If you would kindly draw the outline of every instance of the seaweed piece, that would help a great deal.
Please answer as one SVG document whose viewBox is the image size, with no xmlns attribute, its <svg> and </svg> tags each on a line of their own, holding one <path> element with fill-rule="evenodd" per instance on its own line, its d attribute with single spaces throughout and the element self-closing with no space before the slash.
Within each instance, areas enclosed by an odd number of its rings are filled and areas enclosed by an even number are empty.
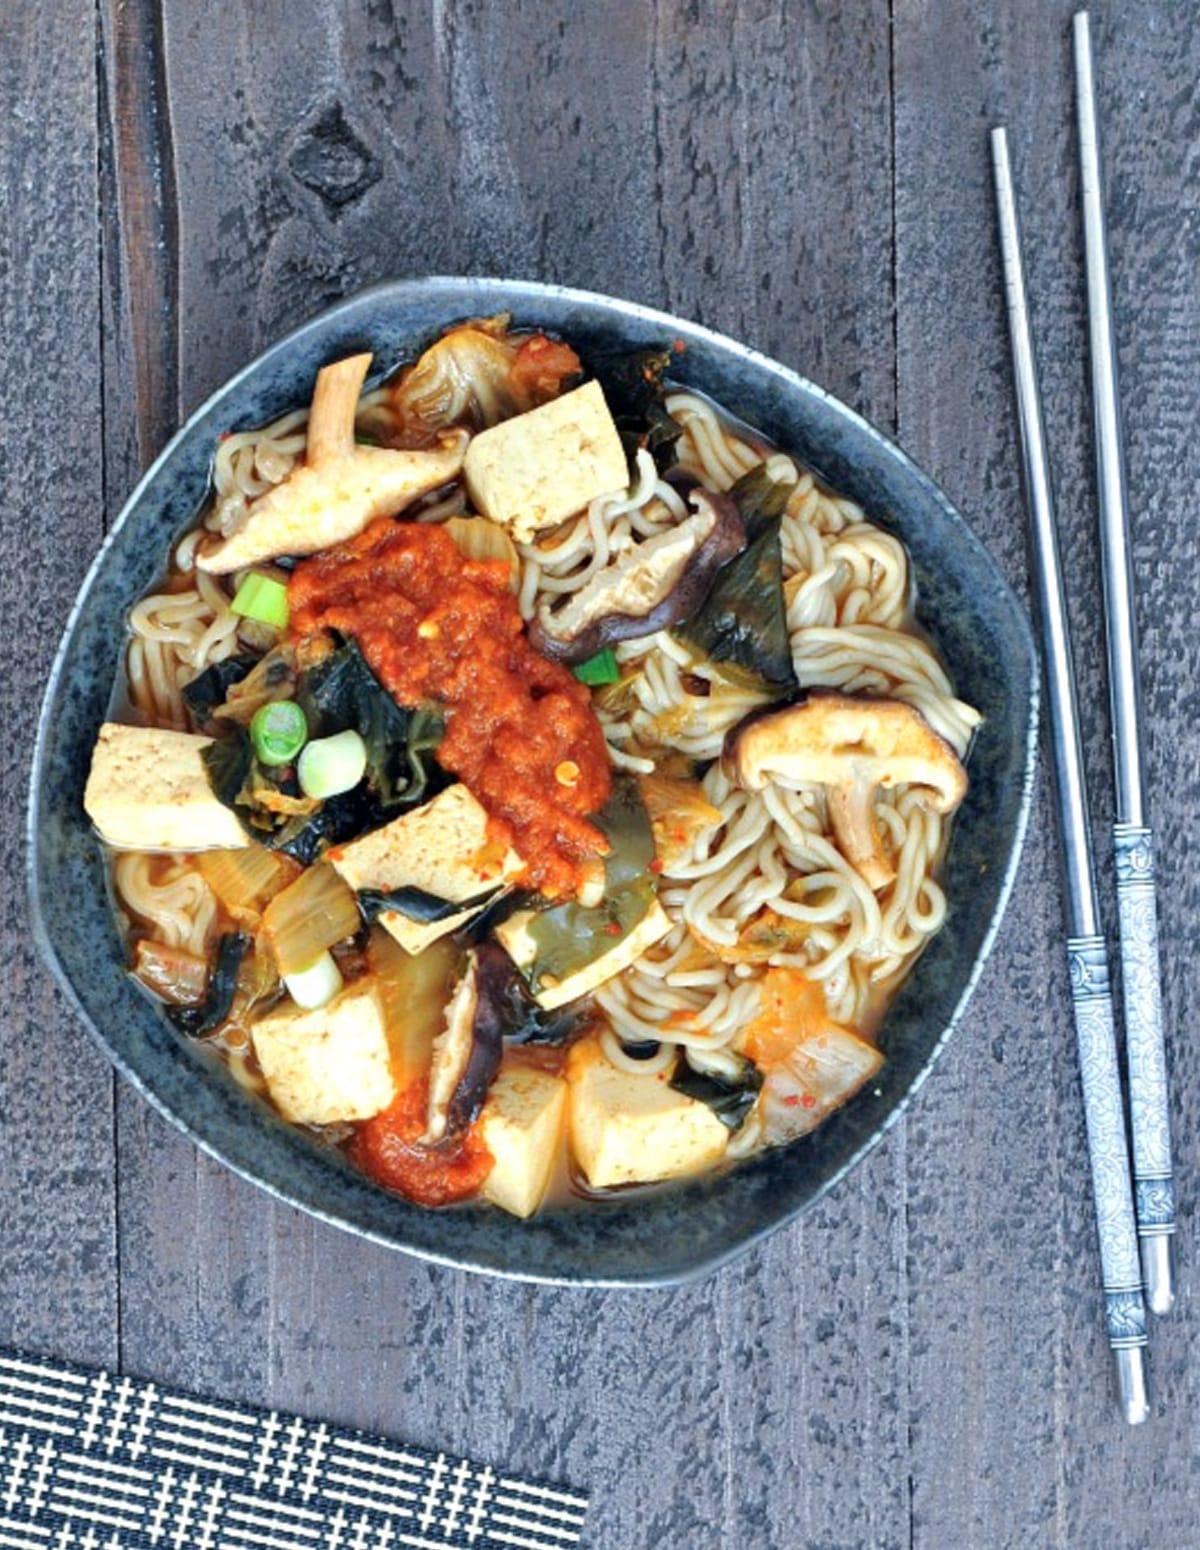
<svg viewBox="0 0 1200 1550">
<path fill-rule="evenodd" d="M 745 1063 L 741 1080 L 733 1082 L 715 1074 L 696 1071 L 681 1052 L 679 1063 L 669 1085 L 673 1090 L 707 1105 L 724 1126 L 735 1132 L 740 1129 L 756 1100 L 763 1081 L 761 1073 L 749 1062 Z"/>
<path fill-rule="evenodd" d="M 675 631 L 679 639 L 711 661 L 729 663 L 753 675 L 770 693 L 783 694 L 796 687 L 784 597 L 780 518 L 792 486 L 770 480 L 764 466 L 750 471 L 729 492 L 736 502 L 750 541 L 745 550 L 720 571 L 706 601 L 695 615 Z"/>
<path fill-rule="evenodd" d="M 440 786 L 446 778 L 436 762 L 435 755 L 444 735 L 445 723 L 443 713 L 435 706 L 426 704 L 408 711 L 408 730 L 406 746 L 406 759 L 408 767 L 408 781 L 400 799 L 407 805 L 417 805 L 436 793 L 433 787 Z"/>
<path fill-rule="evenodd" d="M 648 449 L 661 473 L 671 468 L 676 460 L 676 443 L 682 434 L 682 426 L 668 412 L 665 402 L 667 391 L 665 375 L 673 357 L 669 347 L 595 356 L 587 364 L 601 386 L 630 461 L 640 446 Z"/>
<path fill-rule="evenodd" d="M 435 706 L 421 706 L 411 711 L 399 706 L 374 675 L 355 642 L 350 641 L 301 677 L 295 699 L 305 713 L 312 736 L 328 736 L 351 728 L 363 737 L 368 753 L 365 780 L 354 790 L 326 800 L 314 811 L 301 810 L 306 804 L 291 766 L 269 769 L 256 759 L 246 729 L 238 725 L 208 746 L 202 754 L 214 794 L 237 815 L 248 835 L 268 848 L 284 852 L 308 866 L 330 845 L 347 841 L 387 822 L 397 811 L 416 806 L 434 794 L 448 780 L 432 756 L 444 733 L 444 719 Z"/>
<path fill-rule="evenodd" d="M 772 479 L 764 462 L 751 469 L 734 483 L 728 493 L 737 506 L 748 535 L 752 539 L 757 538 L 772 520 L 782 517 L 794 487 L 794 482 Z"/>
<path fill-rule="evenodd" d="M 233 655 L 211 665 L 182 687 L 182 696 L 198 726 L 210 721 L 215 709 L 225 702 L 230 688 L 244 679 L 258 663 L 256 655 Z"/>
<path fill-rule="evenodd" d="M 287 812 L 272 810 L 265 802 L 273 792 L 295 805 L 303 801 L 294 773 L 290 768 L 268 769 L 255 759 L 247 730 L 238 727 L 209 744 L 201 753 L 214 794 L 237 816 L 248 836 L 268 849 L 280 851 L 309 866 L 324 847 L 353 837 L 369 826 L 370 810 L 359 791 L 327 800 L 311 812 Z"/>
<path fill-rule="evenodd" d="M 204 999 L 200 1005 L 192 1007 L 165 1007 L 166 1015 L 174 1026 L 189 1037 L 202 1038 L 215 1032 L 228 1018 L 237 989 L 239 972 L 244 958 L 251 945 L 250 935 L 240 932 L 222 934 L 219 940 Z"/>
<path fill-rule="evenodd" d="M 492 901 L 455 931 L 454 939 L 464 946 L 470 947 L 492 935 L 497 927 L 515 913 L 535 907 L 537 903 L 537 895 L 525 889 L 503 889 L 498 891 Z"/>
<path fill-rule="evenodd" d="M 214 795 L 226 806 L 233 810 L 251 835 L 257 833 L 248 823 L 248 815 L 244 810 L 246 799 L 244 795 L 252 773 L 253 751 L 246 728 L 237 727 L 226 735 L 216 739 L 200 752 Z"/>
<path fill-rule="evenodd" d="M 372 924 L 383 912 L 396 912 L 411 920 L 425 924 L 438 923 L 470 909 L 484 905 L 494 898 L 499 889 L 498 885 L 473 897 L 459 901 L 450 901 L 417 887 L 405 886 L 385 891 L 366 889 L 360 890 L 356 895 L 360 911 L 366 924 Z"/>
<path fill-rule="evenodd" d="M 572 1002 L 552 1011 L 542 1008 L 533 998 L 523 977 L 509 961 L 510 974 L 503 993 L 504 1038 L 507 1043 L 558 1046 L 563 1044 L 577 1031 L 585 1017 L 579 1002 Z"/>
<path fill-rule="evenodd" d="M 308 817 L 296 816 L 288 819 L 271 835 L 258 835 L 261 843 L 290 857 L 306 867 L 314 864 L 328 847 L 345 842 L 362 834 L 371 826 L 370 811 L 359 792 L 354 791 L 326 799 L 315 813 Z"/>
<path fill-rule="evenodd" d="M 625 1055 L 635 1060 L 649 1060 L 657 1056 L 661 1048 L 661 1042 L 650 1039 L 631 1041 L 622 1039 L 622 1048 Z"/>
<path fill-rule="evenodd" d="M 353 638 L 302 677 L 295 697 L 307 716 L 312 735 L 325 737 L 350 728 L 359 733 L 367 747 L 367 783 L 381 812 L 418 803 L 424 800 L 436 775 L 432 755 L 444 733 L 444 718 L 435 706 L 420 706 L 411 710 L 401 707 L 377 678 Z"/>
</svg>

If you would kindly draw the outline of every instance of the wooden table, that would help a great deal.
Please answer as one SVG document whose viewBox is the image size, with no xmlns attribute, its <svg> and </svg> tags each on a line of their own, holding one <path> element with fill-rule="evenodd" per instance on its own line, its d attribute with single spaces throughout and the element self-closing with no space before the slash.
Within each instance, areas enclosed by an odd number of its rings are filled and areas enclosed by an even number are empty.
<svg viewBox="0 0 1200 1550">
<path fill-rule="evenodd" d="M 1079 1547 L 1089 1550 L 1193 1550 L 1200 1542 L 1194 1167 L 1200 1159 L 1200 1048 L 1190 1028 L 1200 896 L 1192 867 L 1200 766 L 1196 657 L 1200 211 L 1200 27 L 1187 3 L 1107 5 L 1097 30 L 1157 828 L 1181 1201 L 1179 1314 L 1153 1333 L 1154 1420 L 1131 1433 L 1112 1407 L 1062 949 L 1061 902 L 1044 782 L 1009 915 L 968 1017 L 904 1124 L 818 1210 L 730 1269 L 688 1290 L 632 1293 L 534 1289 L 423 1267 L 281 1208 L 207 1159 L 114 1078 L 34 959 L 19 872 L 26 774 L 40 689 L 78 581 L 135 479 L 185 413 L 259 348 L 334 299 L 380 278 L 436 272 L 518 274 L 610 291 L 703 319 L 798 367 L 893 433 L 945 487 L 1021 590 L 1027 565 L 985 130 L 1006 119 L 1028 207 L 1029 260 L 1077 636 L 1097 830 L 1111 818 L 1066 5 L 1062 0 L 705 4 L 371 4 L 4 0 L 0 52 L 0 479 L 3 483 L 3 824 L 0 1340 L 230 1396 L 298 1408 L 578 1482 L 596 1493 L 590 1543 L 605 1550 Z"/>
</svg>

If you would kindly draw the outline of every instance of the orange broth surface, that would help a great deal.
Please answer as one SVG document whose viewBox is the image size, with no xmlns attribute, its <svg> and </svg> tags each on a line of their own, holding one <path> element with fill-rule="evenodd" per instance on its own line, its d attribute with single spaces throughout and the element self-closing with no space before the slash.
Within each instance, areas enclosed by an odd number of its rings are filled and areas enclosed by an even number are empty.
<svg viewBox="0 0 1200 1550">
<path fill-rule="evenodd" d="M 288 583 L 292 630 L 299 638 L 327 628 L 355 638 L 373 671 L 400 704 L 411 707 L 430 700 L 444 708 L 447 729 L 437 753 L 438 763 L 463 781 L 526 864 L 529 881 L 549 897 L 568 897 L 579 891 L 583 862 L 605 853 L 608 841 L 587 818 L 603 807 L 611 791 L 611 770 L 604 737 L 586 689 L 566 668 L 541 656 L 528 643 L 504 562 L 466 559 L 448 533 L 439 526 L 382 518 L 352 540 L 299 564 Z"/>
</svg>

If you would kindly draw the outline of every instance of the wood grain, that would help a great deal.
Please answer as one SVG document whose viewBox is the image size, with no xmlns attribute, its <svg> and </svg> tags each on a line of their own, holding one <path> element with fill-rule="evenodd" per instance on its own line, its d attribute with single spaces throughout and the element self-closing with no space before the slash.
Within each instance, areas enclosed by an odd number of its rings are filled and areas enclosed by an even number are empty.
<svg viewBox="0 0 1200 1550">
<path fill-rule="evenodd" d="M 1194 664 L 1197 292 L 1200 28 L 1186 11 L 1133 0 L 1097 30 L 1145 660 L 1182 1187 L 1181 1314 L 1155 1333 L 1156 1421 L 1131 1435 L 1110 1408 L 1049 810 L 1040 792 L 1014 906 L 968 1018 L 905 1123 L 805 1221 L 700 1286 L 638 1294 L 530 1288 L 420 1266 L 279 1207 L 207 1159 L 122 1088 L 113 1117 L 112 1080 L 32 961 L 15 872 L 4 880 L 0 1165 L 10 1203 L 0 1261 L 7 1296 L 1 1336 L 224 1395 L 294 1407 L 590 1485 L 597 1548 L 979 1550 L 1038 1545 L 1196 1550 L 1193 1201 L 1186 1183 L 1198 1156 L 1197 1059 L 1184 1036 L 1200 897 L 1187 863 L 1200 757 Z M 18 848 L 28 730 L 58 628 L 102 525 L 182 415 L 263 345 L 336 298 L 380 278 L 437 271 L 506 273 L 568 282 L 669 307 L 746 338 L 839 394 L 899 437 L 959 504 L 1019 588 L 1026 559 L 985 138 L 992 120 L 1008 119 L 1023 187 L 1049 423 L 1078 636 L 1097 824 L 1110 816 L 1065 5 L 737 2 L 505 8 L 468 0 L 409 6 L 105 0 L 95 12 L 56 0 L 4 19 L 0 94 L 15 110 L 0 137 L 0 368 L 4 511 L 50 515 L 0 529 L 5 604 L 29 650 L 4 682 L 4 847 Z M 77 404 L 46 449 L 45 403 Z"/>
<path fill-rule="evenodd" d="M 12 5 L 0 12 L 0 99 L 6 106 L 6 129 L 0 137 L 0 490 L 0 590 L 9 646 L 0 682 L 0 829 L 4 860 L 0 897 L 4 971 L 0 978 L 0 1151 L 5 1230 L 0 1236 L 0 1344 L 22 1344 L 90 1362 L 113 1361 L 117 1352 L 112 1076 L 36 958 L 27 922 L 24 889 L 24 801 L 38 708 L 57 638 L 102 530 L 104 492 L 101 456 L 102 379 L 97 360 L 100 320 L 96 182 L 97 140 L 92 8 L 69 0 L 54 0 L 38 13 Z"/>
<path fill-rule="evenodd" d="M 1044 778 L 1024 867 L 998 958 L 950 1057 L 911 1121 L 911 1140 L 942 1163 L 927 1189 L 914 1171 L 909 1201 L 913 1332 L 914 1545 L 1191 1545 L 1196 1540 L 1185 1422 L 1179 1406 L 1196 1314 L 1184 1296 L 1177 1318 L 1154 1329 L 1155 1423 L 1131 1433 L 1111 1406 L 1080 1100 L 1062 952 L 1062 911 Z M 1007 121 L 1023 198 L 1030 279 L 1072 617 L 1105 912 L 1113 895 L 1106 837 L 1112 806 L 1091 442 L 1067 3 L 1016 9 L 974 4 L 951 8 L 899 7 L 895 55 L 900 436 L 955 498 L 1016 581 L 1024 577 L 1025 547 L 1003 309 L 998 286 L 986 129 Z M 1102 115 L 1110 163 L 1110 231 L 1129 430 L 1149 718 L 1155 732 L 1150 771 L 1164 844 L 1167 999 L 1176 1017 L 1189 970 L 1178 930 L 1195 886 L 1187 882 L 1182 830 L 1195 795 L 1196 725 L 1187 712 L 1182 633 L 1194 605 L 1197 542 L 1178 501 L 1195 469 L 1194 441 L 1177 427 L 1185 359 L 1195 373 L 1196 292 L 1179 278 L 1196 259 L 1195 231 L 1178 225 L 1178 207 L 1195 164 L 1197 31 L 1182 12 L 1131 4 L 1097 30 Z M 1187 1178 L 1194 1145 L 1194 1076 L 1183 1025 L 1173 1019 L 1185 1283 L 1189 1273 Z"/>
</svg>

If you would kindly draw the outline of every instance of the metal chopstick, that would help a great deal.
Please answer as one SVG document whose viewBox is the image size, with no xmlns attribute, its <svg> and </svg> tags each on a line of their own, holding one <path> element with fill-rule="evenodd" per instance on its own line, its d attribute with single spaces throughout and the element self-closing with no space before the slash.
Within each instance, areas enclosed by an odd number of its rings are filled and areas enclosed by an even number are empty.
<svg viewBox="0 0 1200 1550">
<path fill-rule="evenodd" d="M 1074 16 L 1074 52 L 1087 281 L 1095 443 L 1116 790 L 1115 848 L 1124 1018 L 1130 1099 L 1135 1205 L 1147 1302 L 1155 1314 L 1168 1313 L 1174 1303 L 1170 1236 L 1176 1231 L 1155 894 L 1153 838 L 1146 811 L 1142 751 L 1140 678 L 1117 364 L 1113 329 L 1102 178 L 1088 13 Z"/>
<path fill-rule="evenodd" d="M 1066 945 L 1085 1110 L 1102 1273 L 1108 1339 L 1115 1356 L 1121 1404 L 1126 1420 L 1135 1425 L 1148 1417 L 1144 1362 L 1146 1327 L 1106 947 L 1099 924 L 1072 655 L 1036 365 L 1029 321 L 1019 225 L 1005 130 L 997 127 L 990 137 L 1012 352 L 1026 496 L 1031 520 L 1035 587 L 1040 611 L 1069 933 Z"/>
</svg>

